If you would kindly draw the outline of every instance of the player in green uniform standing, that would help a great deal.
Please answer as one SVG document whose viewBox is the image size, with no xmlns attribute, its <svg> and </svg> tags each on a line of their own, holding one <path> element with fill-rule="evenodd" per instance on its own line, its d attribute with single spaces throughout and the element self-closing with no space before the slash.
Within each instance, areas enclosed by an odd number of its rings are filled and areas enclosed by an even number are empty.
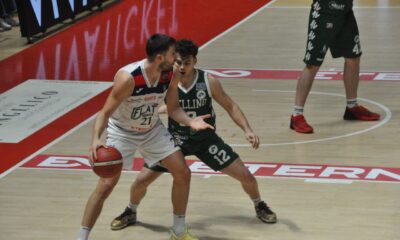
<svg viewBox="0 0 400 240">
<path fill-rule="evenodd" d="M 314 0 L 310 11 L 306 51 L 304 59 L 306 65 L 297 83 L 294 109 L 290 121 L 290 128 L 300 133 L 313 133 L 313 128 L 308 124 L 303 115 L 304 106 L 308 95 L 311 89 L 313 81 L 319 69 L 323 62 L 327 50 L 330 49 L 333 58 L 344 57 L 345 61 L 343 77 L 346 94 L 347 104 L 343 118 L 345 120 L 351 120 L 372 121 L 379 120 L 380 115 L 370 111 L 357 103 L 357 92 L 359 80 L 360 58 L 362 53 L 360 44 L 358 26 L 352 9 L 353 5 L 353 0 Z"/>
<path fill-rule="evenodd" d="M 177 89 L 179 96 L 179 103 L 182 108 L 189 116 L 194 117 L 206 114 L 211 114 L 210 118 L 204 120 L 209 124 L 215 126 L 215 114 L 212 105 L 213 99 L 227 111 L 234 122 L 244 131 L 246 138 L 256 150 L 259 146 L 259 137 L 254 133 L 245 116 L 237 104 L 225 93 L 220 82 L 215 78 L 203 71 L 195 68 L 197 60 L 198 47 L 190 40 L 183 39 L 177 42 L 176 47 L 177 58 L 175 64 L 175 70 L 180 72 L 176 75 L 181 78 Z M 188 127 L 184 126 L 169 118 L 168 121 L 168 128 L 185 156 L 194 155 L 215 171 L 220 171 L 238 180 L 241 184 L 244 190 L 249 196 L 254 203 L 256 215 L 259 219 L 266 223 L 275 223 L 277 219 L 276 215 L 260 197 L 257 181 L 255 178 L 245 166 L 237 153 L 216 134 L 215 130 L 209 129 L 195 132 Z M 136 209 L 143 197 L 145 196 L 147 187 L 164 172 L 167 170 L 160 165 L 149 168 L 144 167 L 132 185 L 130 203 L 124 212 L 118 217 L 112 221 L 111 226 L 113 230 L 121 229 L 136 222 Z"/>
</svg>

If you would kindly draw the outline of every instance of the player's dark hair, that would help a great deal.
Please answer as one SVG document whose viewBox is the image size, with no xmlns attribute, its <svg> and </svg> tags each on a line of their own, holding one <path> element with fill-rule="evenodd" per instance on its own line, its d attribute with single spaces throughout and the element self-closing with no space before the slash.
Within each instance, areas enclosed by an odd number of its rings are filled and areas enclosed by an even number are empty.
<svg viewBox="0 0 400 240">
<path fill-rule="evenodd" d="M 175 46 L 175 51 L 180 54 L 181 57 L 183 58 L 187 58 L 191 56 L 193 57 L 197 57 L 198 51 L 198 46 L 192 41 L 188 39 L 184 39 L 177 41 L 177 42 Z"/>
<path fill-rule="evenodd" d="M 170 47 L 175 45 L 176 41 L 175 39 L 166 35 L 162 34 L 154 34 L 147 40 L 146 49 L 147 58 L 152 62 L 155 58 L 157 54 L 164 54 L 168 51 Z"/>
</svg>

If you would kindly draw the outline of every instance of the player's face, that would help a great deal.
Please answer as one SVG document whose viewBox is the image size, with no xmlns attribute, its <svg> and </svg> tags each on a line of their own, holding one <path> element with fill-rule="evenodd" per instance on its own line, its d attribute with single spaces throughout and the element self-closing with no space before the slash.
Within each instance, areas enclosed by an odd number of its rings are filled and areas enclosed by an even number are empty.
<svg viewBox="0 0 400 240">
<path fill-rule="evenodd" d="M 192 56 L 191 56 L 184 58 L 183 59 L 179 53 L 177 53 L 175 63 L 178 70 L 182 75 L 189 75 L 193 73 L 195 66 L 195 65 L 197 62 L 197 58 Z"/>
<path fill-rule="evenodd" d="M 173 46 L 172 45 L 164 55 L 163 53 L 163 60 L 160 64 L 160 68 L 163 70 L 173 69 L 172 68 L 174 63 L 175 57 L 175 47 Z"/>
</svg>

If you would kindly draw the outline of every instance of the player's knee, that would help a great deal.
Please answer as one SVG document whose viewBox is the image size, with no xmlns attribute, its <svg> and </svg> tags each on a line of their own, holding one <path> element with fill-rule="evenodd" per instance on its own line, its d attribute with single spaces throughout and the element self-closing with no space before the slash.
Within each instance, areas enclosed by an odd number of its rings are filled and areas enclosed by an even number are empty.
<svg viewBox="0 0 400 240">
<path fill-rule="evenodd" d="M 345 64 L 351 66 L 358 66 L 360 63 L 360 57 L 355 57 L 357 58 L 345 58 Z"/>
<path fill-rule="evenodd" d="M 191 176 L 191 172 L 189 168 L 186 166 L 182 171 L 182 177 L 184 180 L 185 181 L 190 181 Z"/>
<path fill-rule="evenodd" d="M 97 194 L 102 198 L 107 198 L 108 196 L 112 191 L 118 181 L 118 180 L 111 178 L 109 179 L 100 179 L 98 185 L 96 189 Z"/>
<path fill-rule="evenodd" d="M 150 179 L 147 179 L 143 177 L 139 177 L 137 178 L 136 178 L 133 184 L 133 188 L 136 188 L 145 189 L 149 186 L 151 182 Z"/>
<path fill-rule="evenodd" d="M 186 166 L 181 168 L 173 174 L 173 177 L 175 181 L 184 182 L 189 182 L 191 177 L 191 173 L 190 169 Z"/>
</svg>

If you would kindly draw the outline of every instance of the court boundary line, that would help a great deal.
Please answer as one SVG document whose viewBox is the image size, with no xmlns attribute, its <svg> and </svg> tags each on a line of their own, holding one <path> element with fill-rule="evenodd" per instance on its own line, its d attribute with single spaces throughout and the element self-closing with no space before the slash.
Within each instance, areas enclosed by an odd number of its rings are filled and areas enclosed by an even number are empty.
<svg viewBox="0 0 400 240">
<path fill-rule="evenodd" d="M 366 102 L 370 103 L 384 110 L 386 116 L 381 120 L 380 120 L 374 125 L 365 129 L 359 130 L 352 133 L 349 133 L 337 136 L 311 140 L 303 141 L 287 142 L 267 144 L 260 144 L 259 147 L 278 146 L 284 146 L 291 145 L 304 144 L 320 142 L 335 140 L 362 134 L 373 130 L 384 125 L 391 120 L 392 114 L 389 108 L 384 105 L 369 99 L 359 97 L 356 99 Z M 262 92 L 285 93 L 296 93 L 292 90 L 279 90 L 257 89 L 252 89 L 252 92 Z M 323 95 L 342 97 L 347 97 L 342 94 L 313 91 L 315 92 L 311 91 L 310 94 Z M 241 144 L 229 143 L 230 146 L 239 147 L 251 147 L 251 144 Z"/>
</svg>

